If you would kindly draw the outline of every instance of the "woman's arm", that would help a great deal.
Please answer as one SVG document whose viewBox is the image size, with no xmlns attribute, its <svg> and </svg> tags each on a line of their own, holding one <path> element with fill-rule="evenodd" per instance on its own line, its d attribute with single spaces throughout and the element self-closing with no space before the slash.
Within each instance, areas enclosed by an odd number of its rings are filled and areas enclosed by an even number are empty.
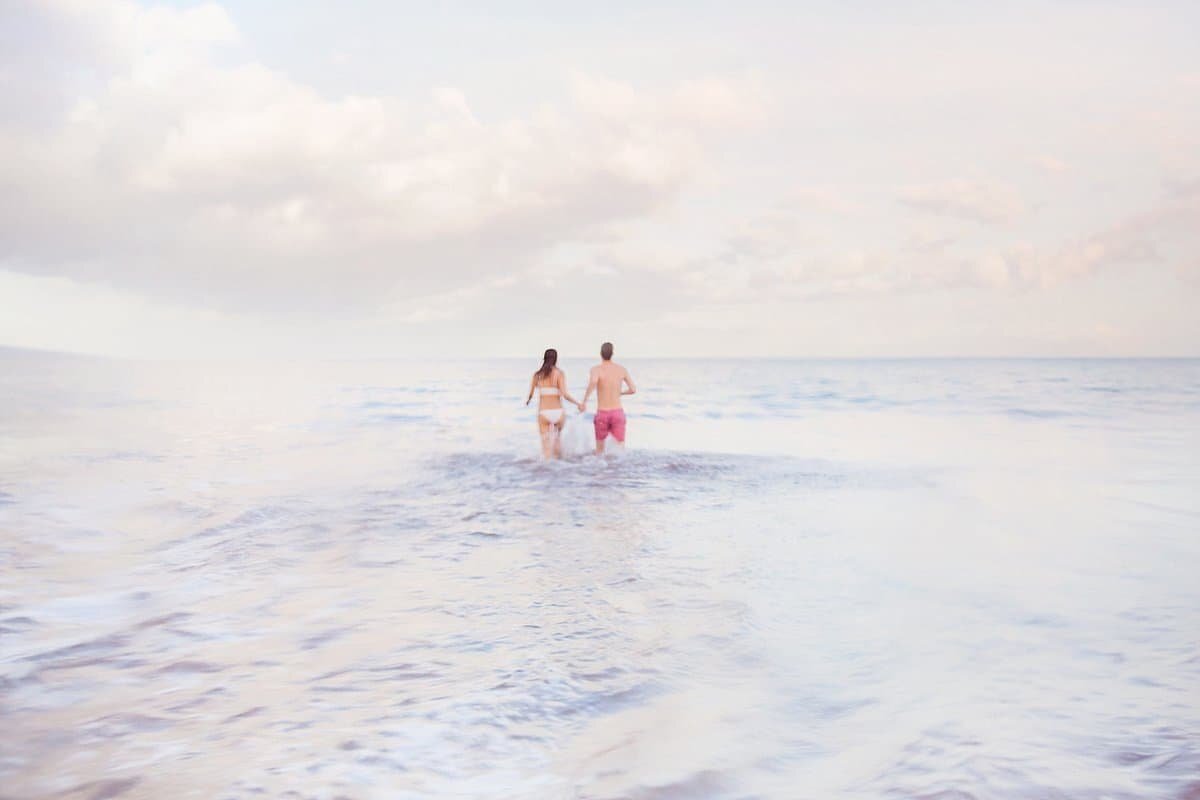
<svg viewBox="0 0 1200 800">
<path fill-rule="evenodd" d="M 529 392 L 525 405 L 528 405 L 531 401 L 536 383 L 536 372 L 531 378 Z"/>
</svg>

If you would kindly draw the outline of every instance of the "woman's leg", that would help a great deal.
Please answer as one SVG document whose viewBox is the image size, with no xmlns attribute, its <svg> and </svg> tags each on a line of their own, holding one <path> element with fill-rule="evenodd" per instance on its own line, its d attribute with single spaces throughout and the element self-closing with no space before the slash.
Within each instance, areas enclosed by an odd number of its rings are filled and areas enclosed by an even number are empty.
<svg viewBox="0 0 1200 800">
<path fill-rule="evenodd" d="M 554 426 L 550 423 L 539 413 L 537 418 L 543 458 L 548 458 L 552 457 L 554 444 L 552 431 Z"/>
<path fill-rule="evenodd" d="M 556 458 L 562 458 L 562 433 L 566 420 L 566 416 L 564 412 L 554 427 L 554 454 Z"/>
</svg>

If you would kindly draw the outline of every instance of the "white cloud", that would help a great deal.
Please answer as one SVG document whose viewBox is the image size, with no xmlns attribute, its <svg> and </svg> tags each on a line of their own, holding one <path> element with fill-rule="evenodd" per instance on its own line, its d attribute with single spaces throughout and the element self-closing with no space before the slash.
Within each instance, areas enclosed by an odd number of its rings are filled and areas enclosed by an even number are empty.
<svg viewBox="0 0 1200 800">
<path fill-rule="evenodd" d="M 1164 192 L 1161 201 L 1148 210 L 1133 214 L 1109 226 L 1051 249 L 1023 245 L 1008 249 L 1004 256 L 1008 269 L 1009 285 L 1025 288 L 1045 288 L 1088 277 L 1103 271 L 1174 262 L 1179 268 L 1190 255 L 1200 250 L 1200 182 L 1170 184 Z"/>
<path fill-rule="evenodd" d="M 724 80 L 692 81 L 656 94 L 611 81 L 578 78 L 573 103 L 513 119 L 480 123 L 463 91 L 452 87 L 433 88 L 430 103 L 409 104 L 393 98 L 349 96 L 334 100 L 257 63 L 222 66 L 212 50 L 238 38 L 227 16 L 217 7 L 147 9 L 116 0 L 90 3 L 55 3 L 43 8 L 43 21 L 84 37 L 107 71 L 94 86 L 69 86 L 69 68 L 58 79 L 70 102 L 50 132 L 15 122 L 0 128 L 0 143 L 11 156 L 0 169 L 0 231 L 9 263 L 34 274 L 63 274 L 153 293 L 252 305 L 377 302 L 381 297 L 435 294 L 474 279 L 505 274 L 564 242 L 585 241 L 606 223 L 649 215 L 675 198 L 702 163 L 709 134 L 752 121 L 757 115 L 757 90 Z"/>
<path fill-rule="evenodd" d="M 246 337 L 313 352 L 406 352 L 418 338 L 461 352 L 502 348 L 563 329 L 590 343 L 598 316 L 688 353 L 689 329 L 734 331 L 770 351 L 804 320 L 810 335 L 841 319 L 831 308 L 855 308 L 861 318 L 909 325 L 909 309 L 922 309 L 922 347 L 963 326 L 947 309 L 985 296 L 999 319 L 1047 318 L 1032 329 L 1072 342 L 1093 334 L 1065 327 L 1091 318 L 1085 306 L 1137 296 L 1139 320 L 1113 330 L 1158 329 L 1160 343 L 1194 328 L 1185 308 L 1195 297 L 1200 212 L 1195 200 L 1200 113 L 1185 101 L 1195 87 L 1196 57 L 1172 16 L 1154 8 L 1047 8 L 1016 15 L 981 4 L 918 21 L 829 7 L 818 26 L 764 3 L 733 12 L 611 8 L 612 26 L 565 10 L 554 25 L 480 7 L 460 15 L 408 13 L 413 35 L 399 48 L 393 31 L 351 19 L 333 4 L 301 4 L 284 31 L 251 5 L 150 5 L 130 0 L 18 0 L 0 5 L 8 50 L 0 55 L 0 315 L 0 340 L 65 346 L 56 329 L 116 352 L 135 353 L 152 329 L 156 355 L 208 338 L 240 352 Z M 844 331 L 843 352 L 899 348 L 886 324 Z M 84 335 L 88 315 L 109 337 Z M 50 308 L 42 325 L 22 305 Z M 1164 302 L 1174 321 L 1157 322 Z"/>
<path fill-rule="evenodd" d="M 461 90 L 451 87 L 439 87 L 432 90 L 432 95 L 438 106 L 456 115 L 463 121 L 473 126 L 478 126 L 478 121 L 471 110 L 464 94 Z"/>
<path fill-rule="evenodd" d="M 1014 219 L 1025 213 L 1025 205 L 1016 189 L 1010 186 L 994 183 L 956 179 L 941 182 L 912 185 L 904 187 L 899 192 L 899 201 L 912 208 L 936 214 L 987 224 L 1003 223 Z"/>
<path fill-rule="evenodd" d="M 714 247 L 702 255 L 690 255 L 684 250 L 623 243 L 604 247 L 598 257 L 624 273 L 653 272 L 668 276 L 676 282 L 676 307 L 731 302 L 751 305 L 762 301 L 805 300 L 842 295 L 892 296 L 918 292 L 963 289 L 1001 290 L 1012 292 L 1046 289 L 1082 280 L 1107 271 L 1128 271 L 1174 263 L 1186 274 L 1186 260 L 1173 260 L 1173 252 L 1184 258 L 1200 250 L 1200 182 L 1177 181 L 1166 186 L 1158 204 L 1078 237 L 1059 237 L 1047 243 L 983 244 L 955 230 L 953 220 L 940 225 L 919 219 L 905 226 L 902 239 L 877 239 L 869 245 L 846 247 L 842 239 L 825 237 L 807 209 L 793 201 L 782 202 L 757 216 L 729 225 Z M 855 227 L 866 232 L 884 227 L 883 218 L 854 216 Z M 857 206 L 864 209 L 870 204 L 865 200 Z"/>
<path fill-rule="evenodd" d="M 1052 156 L 1044 155 L 1034 159 L 1034 164 L 1042 171 L 1049 174 L 1061 174 L 1069 171 L 1070 167 L 1066 162 Z"/>
</svg>

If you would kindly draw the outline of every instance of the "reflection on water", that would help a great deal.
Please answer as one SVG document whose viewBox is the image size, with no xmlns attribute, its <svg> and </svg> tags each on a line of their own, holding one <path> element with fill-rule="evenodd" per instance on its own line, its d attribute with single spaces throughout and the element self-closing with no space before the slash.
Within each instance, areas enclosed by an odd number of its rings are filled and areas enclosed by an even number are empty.
<svg viewBox="0 0 1200 800">
<path fill-rule="evenodd" d="M 630 425 L 631 451 L 622 458 L 541 463 L 531 414 L 519 406 L 524 365 L 428 365 L 427 384 L 412 390 L 392 380 L 396 365 L 141 365 L 10 356 L 0 393 L 0 560 L 0 797 L 706 798 L 951 797 L 1184 798 L 1200 794 L 1198 602 L 1200 366 L 1182 363 L 941 362 L 762 365 L 726 383 L 705 367 L 680 362 L 642 365 Z"/>
</svg>

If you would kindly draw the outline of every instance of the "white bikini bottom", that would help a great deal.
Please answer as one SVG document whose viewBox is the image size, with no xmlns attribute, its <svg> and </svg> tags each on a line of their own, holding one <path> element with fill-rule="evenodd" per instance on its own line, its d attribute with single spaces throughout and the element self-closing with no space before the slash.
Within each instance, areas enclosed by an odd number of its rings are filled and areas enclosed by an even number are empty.
<svg viewBox="0 0 1200 800">
<path fill-rule="evenodd" d="M 561 409 L 550 409 L 540 410 L 539 414 L 551 424 L 555 424 L 563 417 L 564 410 L 560 408 Z"/>
</svg>

